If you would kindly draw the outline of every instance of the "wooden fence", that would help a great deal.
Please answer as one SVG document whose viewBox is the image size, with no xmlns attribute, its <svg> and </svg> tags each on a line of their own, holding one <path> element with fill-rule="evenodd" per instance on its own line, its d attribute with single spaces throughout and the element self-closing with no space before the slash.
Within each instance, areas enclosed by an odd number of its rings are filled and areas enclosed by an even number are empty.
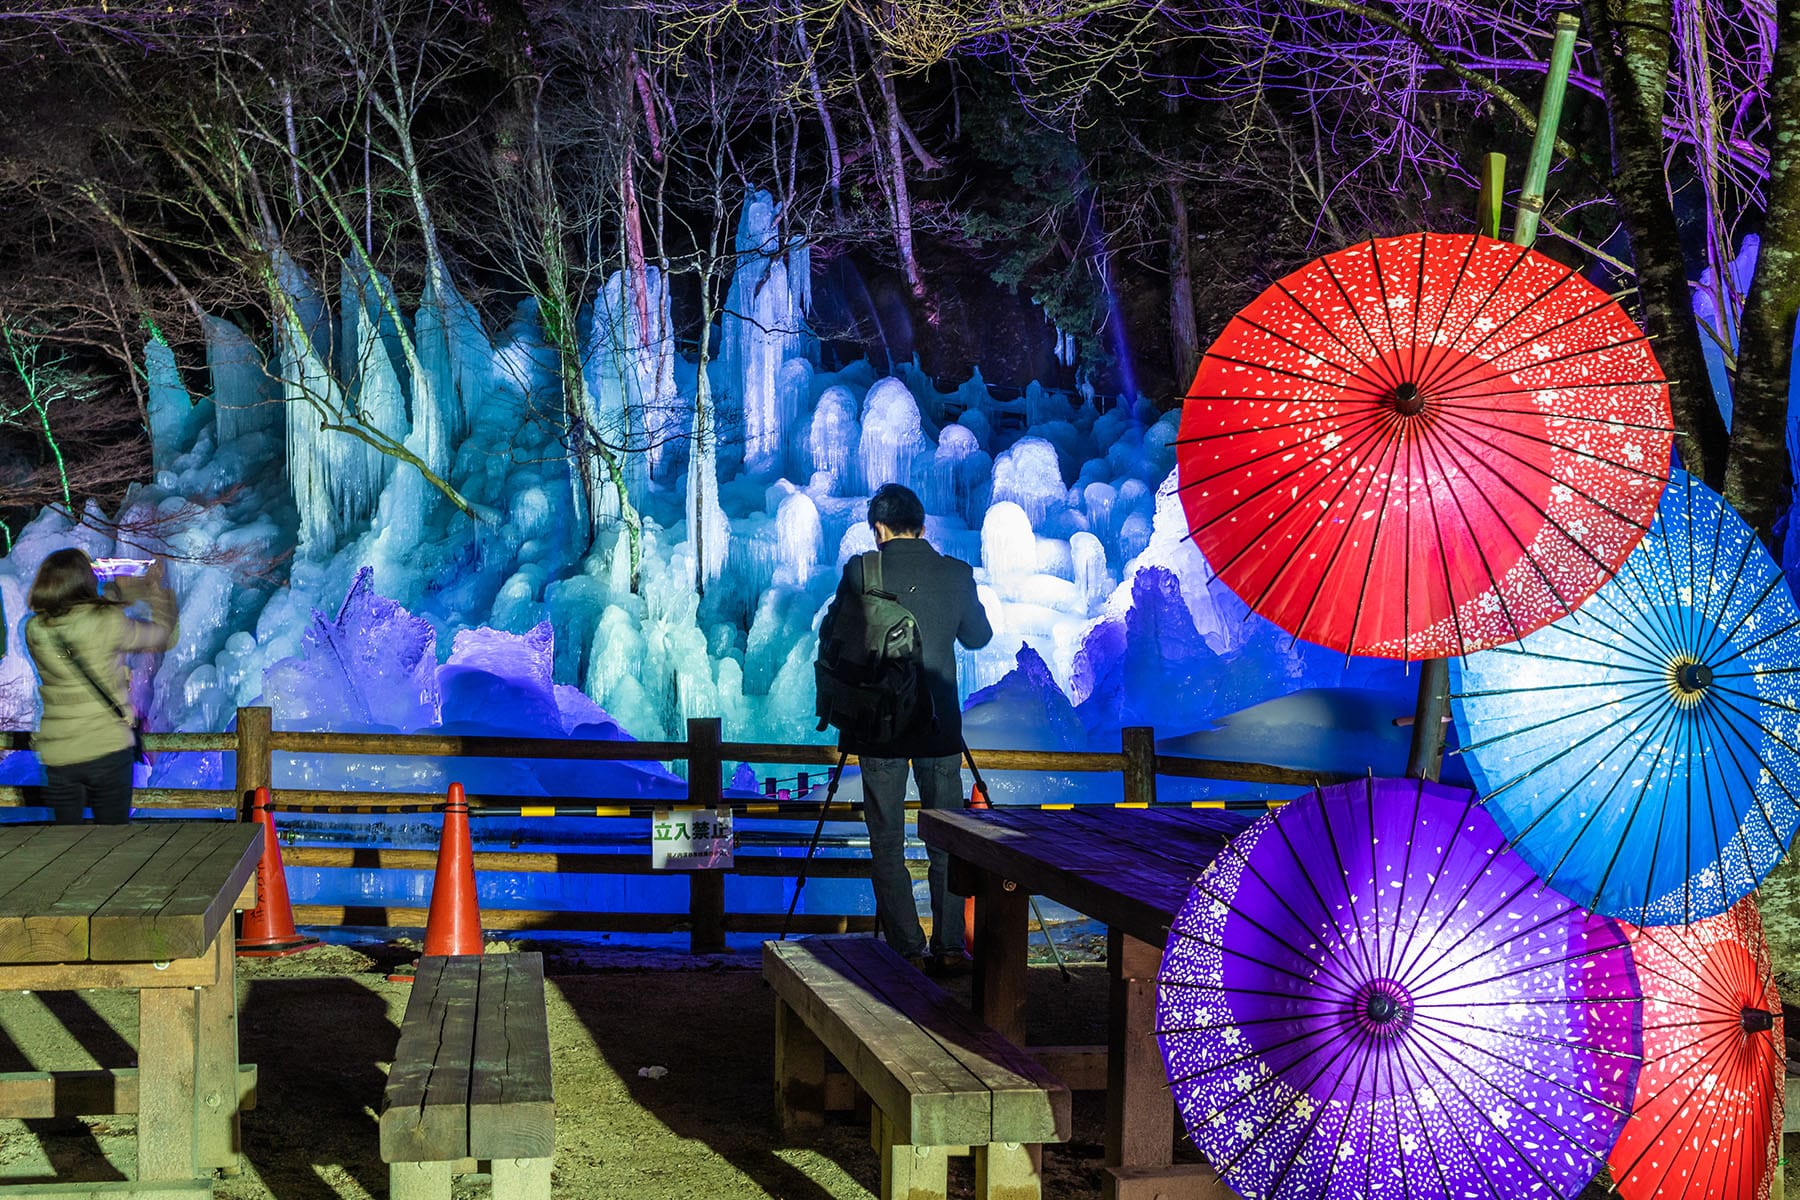
<svg viewBox="0 0 1800 1200">
<path fill-rule="evenodd" d="M 803 767 L 836 765 L 838 754 L 832 746 L 724 741 L 716 718 L 690 719 L 685 741 L 619 741 L 412 734 L 362 734 L 274 730 L 269 707 L 238 708 L 234 733 L 150 733 L 145 740 L 152 751 L 221 752 L 235 756 L 233 789 L 138 788 L 133 799 L 138 807 L 232 811 L 245 820 L 254 789 L 268 787 L 276 811 L 315 813 L 432 811 L 443 802 L 439 794 L 274 788 L 272 763 L 275 752 L 373 757 L 491 758 L 686 764 L 686 799 L 645 800 L 469 795 L 470 807 L 532 816 L 563 812 L 616 817 L 647 815 L 650 808 L 696 809 L 722 806 L 726 762 Z M 593 912 L 484 908 L 486 929 L 672 933 L 687 932 L 693 953 L 721 951 L 728 933 L 776 932 L 785 914 L 727 911 L 722 871 L 653 872 L 649 853 L 476 852 L 477 871 L 686 875 L 689 887 L 687 913 Z M 1119 752 L 974 750 L 981 770 L 1120 775 L 1124 805 L 1155 805 L 1158 776 L 1310 788 L 1342 777 L 1270 765 L 1157 754 L 1152 728 L 1123 729 Z M 356 845 L 293 846 L 282 851 L 287 866 L 431 871 L 436 851 Z M 410 907 L 297 905 L 294 917 L 302 925 L 424 926 L 427 911 Z M 798 857 L 739 853 L 729 873 L 750 877 L 794 876 L 801 865 Z M 868 931 L 873 917 L 803 912 L 794 916 L 791 929 L 800 933 Z M 740 819 L 817 817 L 818 805 L 788 801 L 729 801 Z M 807 872 L 812 878 L 867 878 L 868 862 L 860 858 L 814 858 Z M 36 804 L 37 787 L 0 786 L 0 805 Z M 30 733 L 0 731 L 0 749 L 28 750 Z M 831 811 L 849 819 L 857 809 L 839 803 Z"/>
</svg>

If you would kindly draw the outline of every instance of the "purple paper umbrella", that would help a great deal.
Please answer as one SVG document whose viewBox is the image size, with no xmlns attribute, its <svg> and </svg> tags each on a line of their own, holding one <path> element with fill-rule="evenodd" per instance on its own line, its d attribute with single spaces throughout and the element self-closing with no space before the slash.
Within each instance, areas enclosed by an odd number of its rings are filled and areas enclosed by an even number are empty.
<svg viewBox="0 0 1800 1200">
<path fill-rule="evenodd" d="M 1158 1029 L 1174 1093 L 1194 1141 L 1235 1191 L 1254 1200 L 1574 1197 L 1604 1164 L 1632 1106 L 1642 1053 L 1641 998 L 1626 935 L 1614 920 L 1587 913 L 1540 882 L 1468 791 L 1413 780 L 1369 780 L 1326 788 L 1262 818 L 1233 840 L 1196 882 L 1171 931 L 1159 988 Z"/>
</svg>

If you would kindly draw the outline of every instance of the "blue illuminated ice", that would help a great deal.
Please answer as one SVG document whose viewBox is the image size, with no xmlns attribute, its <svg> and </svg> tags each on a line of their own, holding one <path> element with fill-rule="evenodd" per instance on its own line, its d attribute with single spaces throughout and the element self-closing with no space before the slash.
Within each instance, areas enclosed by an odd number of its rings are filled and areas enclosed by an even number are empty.
<svg viewBox="0 0 1800 1200">
<path fill-rule="evenodd" d="M 643 520 L 636 565 L 617 506 L 578 511 L 556 362 L 529 302 L 491 333 L 445 274 L 406 312 L 384 276 L 347 262 L 329 288 L 277 254 L 289 305 L 266 346 L 219 316 L 206 319 L 209 396 L 189 396 L 166 345 L 146 348 L 157 476 L 117 513 L 181 556 L 172 574 L 182 601 L 182 641 L 158 663 L 140 663 L 137 688 L 157 728 L 225 729 L 241 704 L 270 704 L 278 727 L 658 739 L 683 737 L 689 718 L 719 716 L 730 739 L 815 742 L 812 665 L 818 623 L 849 557 L 872 547 L 867 498 L 883 482 L 909 483 L 926 501 L 928 540 L 971 564 L 996 637 L 980 651 L 958 650 L 974 745 L 1117 748 L 1120 728 L 1143 723 L 1223 757 L 1254 752 L 1256 737 L 1222 743 L 1218 718 L 1304 687 L 1370 686 L 1366 669 L 1291 641 L 1246 613 L 1187 538 L 1173 475 L 1177 417 L 1140 398 L 1068 394 L 1034 384 L 1017 397 L 995 397 L 977 374 L 945 394 L 912 362 L 882 375 L 864 361 L 827 371 L 805 323 L 811 260 L 766 195 L 749 195 L 737 230 L 738 263 L 706 368 L 676 351 L 670 282 L 654 268 L 602 281 L 582 318 L 587 426 L 626 453 L 629 493 Z M 526 760 L 472 767 L 471 785 L 538 795 L 680 795 L 680 782 L 660 767 L 571 768 Z M 48 509 L 22 530 L 0 568 L 0 599 L 15 648 L 27 584 L 46 552 L 73 541 L 96 554 L 139 553 L 103 518 L 78 528 Z M 435 787 L 446 766 L 423 759 L 350 764 L 321 757 L 278 762 L 278 778 L 320 787 Z M 465 514 L 415 469 L 319 422 L 332 406 L 398 442 L 444 479 L 475 515 Z M 0 721 L 29 726 L 34 706 L 30 665 L 16 651 L 0 661 Z M 220 784 L 219 756 L 166 755 L 156 768 L 160 782 Z M 1098 798 L 1091 781 L 1066 785 L 1070 798 Z M 1002 776 L 995 791 L 1027 798 Z"/>
</svg>

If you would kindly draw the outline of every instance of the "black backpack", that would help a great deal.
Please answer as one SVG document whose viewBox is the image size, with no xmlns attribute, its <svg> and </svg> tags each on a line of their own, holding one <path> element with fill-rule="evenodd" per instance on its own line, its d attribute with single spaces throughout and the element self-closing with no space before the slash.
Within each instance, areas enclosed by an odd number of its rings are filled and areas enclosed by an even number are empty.
<svg viewBox="0 0 1800 1200">
<path fill-rule="evenodd" d="M 858 606 L 840 606 L 815 666 L 818 728 L 837 727 L 841 741 L 853 745 L 880 745 L 891 742 L 931 711 L 931 699 L 923 681 L 922 643 L 915 617 L 892 593 L 884 590 L 879 550 L 862 554 L 863 589 Z"/>
</svg>

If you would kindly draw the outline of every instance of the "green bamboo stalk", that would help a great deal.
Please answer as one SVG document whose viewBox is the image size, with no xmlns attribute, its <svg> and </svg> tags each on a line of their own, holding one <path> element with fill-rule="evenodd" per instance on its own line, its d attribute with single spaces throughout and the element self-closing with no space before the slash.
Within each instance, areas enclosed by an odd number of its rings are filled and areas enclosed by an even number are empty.
<svg viewBox="0 0 1800 1200">
<path fill-rule="evenodd" d="M 1517 208 L 1512 242 L 1528 247 L 1534 243 L 1545 201 L 1544 191 L 1570 72 L 1579 21 L 1572 13 L 1562 13 L 1557 18 L 1548 72 L 1541 101 L 1538 125 L 1529 156 Z"/>
</svg>

